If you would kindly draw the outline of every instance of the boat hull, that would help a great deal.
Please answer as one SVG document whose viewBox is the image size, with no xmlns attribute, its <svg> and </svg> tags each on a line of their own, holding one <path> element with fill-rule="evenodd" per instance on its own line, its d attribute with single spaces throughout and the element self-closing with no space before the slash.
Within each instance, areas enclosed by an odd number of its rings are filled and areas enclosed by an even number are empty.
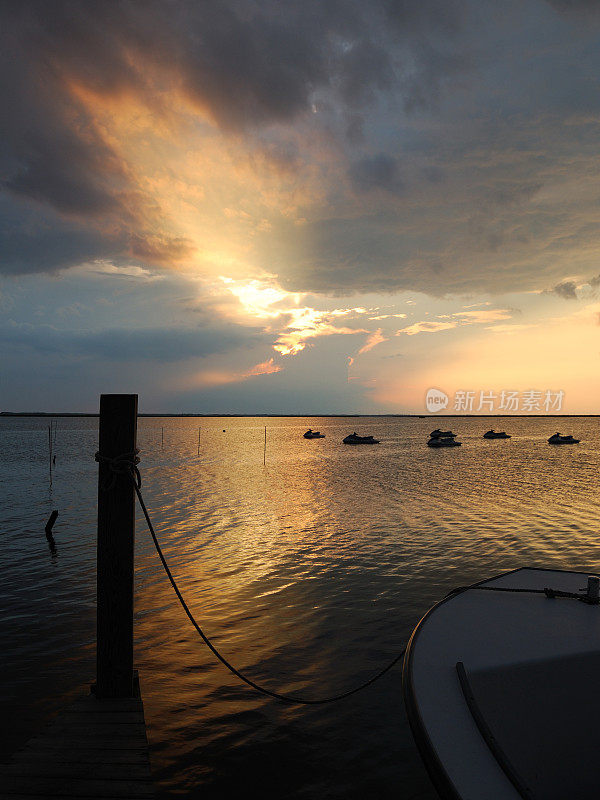
<svg viewBox="0 0 600 800">
<path fill-rule="evenodd" d="M 596 677 L 600 664 L 600 607 L 568 599 L 549 599 L 542 593 L 479 590 L 474 587 L 442 600 L 425 615 L 412 634 L 403 665 L 403 691 L 410 725 L 420 752 L 440 797 L 464 800 L 534 798 L 585 797 L 586 781 L 594 786 L 599 774 L 595 734 L 590 737 L 594 749 L 585 747 L 585 735 L 597 718 Z M 586 586 L 587 574 L 554 570 L 520 569 L 483 582 L 477 586 L 515 590 L 552 588 L 575 593 Z M 577 772 L 577 759 L 586 759 L 593 775 Z M 591 686 L 581 686 L 582 675 L 595 676 Z M 561 780 L 573 782 L 572 791 L 561 788 Z M 586 703 L 572 699 L 587 692 Z M 479 720 L 472 709 L 485 709 Z M 503 739 L 502 726 L 513 733 Z M 548 714 L 555 715 L 554 725 L 548 724 Z"/>
</svg>

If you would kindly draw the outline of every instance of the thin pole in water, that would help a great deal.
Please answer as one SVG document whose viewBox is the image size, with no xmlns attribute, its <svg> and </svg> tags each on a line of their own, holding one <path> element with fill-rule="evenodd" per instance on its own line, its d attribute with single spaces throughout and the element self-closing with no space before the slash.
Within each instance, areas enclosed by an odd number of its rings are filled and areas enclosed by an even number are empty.
<svg viewBox="0 0 600 800">
<path fill-rule="evenodd" d="M 264 434 L 264 442 L 263 461 L 263 465 L 266 465 L 266 454 L 267 434 L 267 429 L 265 425 Z"/>
<path fill-rule="evenodd" d="M 52 421 L 48 429 L 48 433 L 49 455 L 49 481 L 51 487 L 52 485 L 52 479 L 53 481 L 52 472 L 52 444 L 53 446 L 52 437 Z"/>
<path fill-rule="evenodd" d="M 198 450 L 197 454 L 200 455 L 200 426 L 198 429 Z"/>
<path fill-rule="evenodd" d="M 161 427 L 161 448 L 164 449 L 164 427 Z"/>
</svg>

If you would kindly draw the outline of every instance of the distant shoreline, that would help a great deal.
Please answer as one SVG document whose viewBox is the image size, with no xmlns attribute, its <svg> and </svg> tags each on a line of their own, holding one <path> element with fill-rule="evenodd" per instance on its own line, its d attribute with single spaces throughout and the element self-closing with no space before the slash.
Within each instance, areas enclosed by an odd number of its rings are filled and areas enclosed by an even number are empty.
<svg viewBox="0 0 600 800">
<path fill-rule="evenodd" d="M 411 418 L 419 419 L 454 418 L 557 418 L 565 417 L 576 418 L 600 417 L 600 414 L 593 413 L 553 414 L 433 414 L 429 415 L 415 414 L 352 414 L 348 413 L 298 414 L 250 413 L 243 414 L 225 413 L 218 414 L 186 413 L 175 414 L 159 413 L 138 413 L 138 417 L 143 418 L 286 418 Z M 2 411 L 0 417 L 8 418 L 46 418 L 91 418 L 98 417 L 99 413 L 75 412 L 16 412 Z"/>
</svg>

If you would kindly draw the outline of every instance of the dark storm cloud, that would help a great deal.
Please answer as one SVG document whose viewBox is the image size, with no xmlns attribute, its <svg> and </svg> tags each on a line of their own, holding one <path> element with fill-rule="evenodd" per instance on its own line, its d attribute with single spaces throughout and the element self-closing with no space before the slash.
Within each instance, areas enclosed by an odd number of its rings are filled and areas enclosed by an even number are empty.
<svg viewBox="0 0 600 800">
<path fill-rule="evenodd" d="M 302 176 L 314 169 L 314 185 L 307 179 L 305 226 L 276 241 L 279 219 L 266 220 L 272 239 L 249 264 L 275 268 L 286 286 L 299 291 L 419 290 L 432 292 L 527 289 L 554 285 L 565 273 L 564 256 L 579 239 L 592 242 L 597 226 L 588 216 L 595 200 L 579 202 L 576 189 L 565 195 L 559 185 L 566 175 L 588 177 L 590 159 L 596 159 L 599 97 L 594 77 L 600 69 L 593 3 L 558 0 L 496 3 L 455 0 L 291 0 L 285 3 L 273 0 L 113 0 L 25 0 L 1 6 L 0 47 L 3 150 L 0 154 L 0 182 L 6 198 L 29 203 L 36 224 L 3 230 L 8 245 L 0 256 L 0 271 L 51 270 L 102 257 L 163 265 L 188 259 L 200 243 L 171 236 L 155 197 L 147 196 L 115 145 L 79 98 L 78 89 L 109 98 L 134 98 L 169 125 L 164 98 L 185 95 L 198 112 L 251 150 L 261 144 L 278 171 Z M 329 205 L 312 205 L 311 190 L 318 184 Z M 569 235 L 555 236 L 558 226 Z"/>
<path fill-rule="evenodd" d="M 67 94 L 59 68 L 64 33 L 59 26 L 53 48 L 45 47 L 39 38 L 43 24 L 42 19 L 35 19 L 35 5 L 3 5 L 0 41 L 0 100 L 3 108 L 2 123 L 3 156 L 1 161 L 3 186 L 11 192 L 49 205 L 60 211 L 80 215 L 96 215 L 119 209 L 118 184 L 123 185 L 124 171 L 119 160 L 98 134 L 86 113 Z"/>
<path fill-rule="evenodd" d="M 551 291 L 555 294 L 564 299 L 577 299 L 577 292 L 576 294 L 577 285 L 572 281 L 565 281 L 553 287 Z"/>
<path fill-rule="evenodd" d="M 12 202 L 7 196 L 0 197 L 0 273 L 11 275 L 46 272 L 54 272 L 86 262 L 92 253 L 95 258 L 116 259 L 126 243 L 106 235 L 75 220 L 62 218 L 51 210 L 41 214 L 24 202 Z"/>
<path fill-rule="evenodd" d="M 367 192 L 378 189 L 394 194 L 400 194 L 403 189 L 403 183 L 400 176 L 397 160 L 386 154 L 382 153 L 374 156 L 363 158 L 350 166 L 349 175 L 354 189 L 359 192 Z"/>
<path fill-rule="evenodd" d="M 0 347 L 35 351 L 40 354 L 59 355 L 63 358 L 88 358 L 119 362 L 135 361 L 174 362 L 228 352 L 241 347 L 251 347 L 269 342 L 260 329 L 235 325 L 216 325 L 194 328 L 158 328 L 114 329 L 91 332 L 64 331 L 48 325 L 10 322 L 0 326 Z"/>
<path fill-rule="evenodd" d="M 2 5 L 0 43 L 3 154 L 0 158 L 0 182 L 6 191 L 67 215 L 85 219 L 89 227 L 106 220 L 132 236 L 135 250 L 150 261 L 162 262 L 171 255 L 155 243 L 140 244 L 144 200 L 126 166 L 71 89 L 74 84 L 107 96 L 131 91 L 160 113 L 160 91 L 173 85 L 210 112 L 222 128 L 240 130 L 276 122 L 288 122 L 310 110 L 315 92 L 326 91 L 350 110 L 371 105 L 377 92 L 405 85 L 408 103 L 420 82 L 428 95 L 447 70 L 448 43 L 460 26 L 460 4 L 432 2 L 424 10 L 412 3 L 377 0 L 366 4 L 351 0 L 323 3 L 318 0 L 255 3 L 250 0 L 219 0 L 188 2 L 69 0 L 25 0 Z M 65 242 L 65 255 L 51 260 L 69 264 L 75 248 L 89 261 L 107 249 L 94 247 L 96 238 L 90 235 L 87 248 Z M 42 249 L 43 236 L 31 248 Z"/>
<path fill-rule="evenodd" d="M 593 11 L 595 12 L 600 11 L 600 2 L 597 0 L 546 0 L 549 4 L 558 10 L 562 11 L 585 12 Z"/>
<path fill-rule="evenodd" d="M 195 248 L 190 240 L 182 238 L 176 238 L 165 236 L 144 236 L 137 234 L 132 234 L 130 238 L 130 252 L 136 258 L 142 261 L 148 261 L 155 264 L 168 264 L 192 254 Z"/>
</svg>

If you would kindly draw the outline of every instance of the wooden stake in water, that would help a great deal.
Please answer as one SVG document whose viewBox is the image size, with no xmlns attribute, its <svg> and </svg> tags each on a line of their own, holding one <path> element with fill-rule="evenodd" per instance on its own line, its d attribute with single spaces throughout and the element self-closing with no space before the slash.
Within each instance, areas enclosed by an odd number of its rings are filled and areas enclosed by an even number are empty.
<svg viewBox="0 0 600 800">
<path fill-rule="evenodd" d="M 198 450 L 197 454 L 200 455 L 200 426 L 198 429 Z"/>
<path fill-rule="evenodd" d="M 264 434 L 264 442 L 263 461 L 263 465 L 267 464 L 266 463 L 266 453 L 267 433 L 267 429 L 265 425 Z"/>
<path fill-rule="evenodd" d="M 164 427 L 161 427 L 161 448 L 164 449 Z"/>
<path fill-rule="evenodd" d="M 52 486 L 52 423 L 48 428 L 48 433 L 49 455 L 49 478 L 50 486 Z"/>
</svg>

